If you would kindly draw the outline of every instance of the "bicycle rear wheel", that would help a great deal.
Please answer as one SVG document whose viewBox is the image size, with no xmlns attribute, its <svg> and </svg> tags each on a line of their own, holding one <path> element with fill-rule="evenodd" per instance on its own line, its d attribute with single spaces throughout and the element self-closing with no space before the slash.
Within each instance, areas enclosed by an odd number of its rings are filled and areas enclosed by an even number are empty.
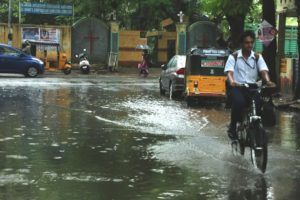
<svg viewBox="0 0 300 200">
<path fill-rule="evenodd" d="M 246 142 L 246 131 L 243 125 L 239 124 L 238 125 L 237 130 L 239 145 L 239 153 L 243 156 L 245 152 Z"/>
<path fill-rule="evenodd" d="M 263 173 L 265 172 L 267 167 L 268 151 L 268 142 L 267 135 L 261 124 L 259 124 L 251 130 L 251 144 L 250 148 L 251 156 L 251 160 L 254 167 L 260 169 Z"/>
</svg>

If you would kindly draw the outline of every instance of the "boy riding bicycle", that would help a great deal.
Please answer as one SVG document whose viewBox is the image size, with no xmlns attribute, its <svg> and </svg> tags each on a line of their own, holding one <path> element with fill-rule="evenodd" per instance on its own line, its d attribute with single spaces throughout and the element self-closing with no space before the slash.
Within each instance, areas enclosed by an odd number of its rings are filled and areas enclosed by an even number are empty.
<svg viewBox="0 0 300 200">
<path fill-rule="evenodd" d="M 242 34 L 240 41 L 242 48 L 236 52 L 229 56 L 227 63 L 226 63 L 224 72 L 227 74 L 229 83 L 231 88 L 230 91 L 230 96 L 232 103 L 231 117 L 231 121 L 230 126 L 228 130 L 228 136 L 233 140 L 237 139 L 236 127 L 238 122 L 242 122 L 243 118 L 243 111 L 250 102 L 251 100 L 249 93 L 245 89 L 238 87 L 242 84 L 255 84 L 259 78 L 259 76 L 261 77 L 268 87 L 273 87 L 277 86 L 270 80 L 269 74 L 269 70 L 262 56 L 254 52 L 253 48 L 255 40 L 255 34 L 251 31 L 247 31 Z M 258 114 L 260 114 L 261 108 L 261 99 L 258 95 L 255 99 L 257 111 Z"/>
</svg>

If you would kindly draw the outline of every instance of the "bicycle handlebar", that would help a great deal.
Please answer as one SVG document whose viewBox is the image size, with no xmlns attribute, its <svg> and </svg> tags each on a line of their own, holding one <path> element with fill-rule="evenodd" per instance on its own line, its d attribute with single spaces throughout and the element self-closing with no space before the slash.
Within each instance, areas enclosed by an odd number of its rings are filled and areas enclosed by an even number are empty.
<svg viewBox="0 0 300 200">
<path fill-rule="evenodd" d="M 250 84 L 247 83 L 243 84 L 238 84 L 237 88 L 238 87 L 245 88 L 249 89 L 247 88 L 256 87 L 259 89 L 270 89 L 277 88 L 275 86 L 271 87 L 273 86 L 269 86 L 265 85 L 259 86 L 259 84 Z"/>
<path fill-rule="evenodd" d="M 257 84 L 249 84 L 245 83 L 247 84 L 239 84 L 237 87 L 248 89 L 250 91 L 256 92 L 256 91 L 260 93 L 261 93 L 262 96 L 271 96 L 277 92 L 277 88 L 275 87 L 265 85 L 261 85 L 261 86 Z"/>
</svg>

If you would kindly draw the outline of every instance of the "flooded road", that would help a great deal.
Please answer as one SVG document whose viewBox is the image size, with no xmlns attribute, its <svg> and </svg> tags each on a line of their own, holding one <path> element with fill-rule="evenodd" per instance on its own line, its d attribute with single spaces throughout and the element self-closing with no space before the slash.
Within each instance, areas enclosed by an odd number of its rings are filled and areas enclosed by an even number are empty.
<svg viewBox="0 0 300 200">
<path fill-rule="evenodd" d="M 300 114 L 291 112 L 278 112 L 279 123 L 276 127 L 268 129 L 269 137 L 269 161 L 266 174 L 262 174 L 251 167 L 249 149 L 245 157 L 233 156 L 225 132 L 230 113 L 224 110 L 222 105 L 188 109 L 181 101 L 171 101 L 159 96 L 157 78 L 142 79 L 135 76 L 83 76 L 83 78 L 40 78 L 36 79 L 14 78 L 0 78 L 0 199 L 11 200 L 70 200 L 128 199 L 133 200 L 170 199 L 245 199 L 250 200 L 297 199 L 300 194 Z"/>
</svg>

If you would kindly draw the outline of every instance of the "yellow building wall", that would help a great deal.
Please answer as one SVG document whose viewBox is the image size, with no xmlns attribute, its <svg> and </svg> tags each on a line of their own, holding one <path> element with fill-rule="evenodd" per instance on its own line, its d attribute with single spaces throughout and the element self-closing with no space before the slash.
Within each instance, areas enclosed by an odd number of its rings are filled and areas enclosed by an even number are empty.
<svg viewBox="0 0 300 200">
<path fill-rule="evenodd" d="M 161 36 L 159 37 L 157 46 L 158 52 L 158 54 L 157 59 L 158 63 L 163 64 L 168 62 L 168 40 L 175 40 L 175 44 L 176 42 L 177 36 L 176 34 L 178 33 L 174 32 L 163 32 Z"/>
<path fill-rule="evenodd" d="M 21 29 L 20 29 L 18 24 L 13 24 L 12 26 L 14 35 L 12 36 L 14 37 L 13 40 L 12 45 L 17 48 L 21 48 L 22 44 L 21 39 L 20 40 L 17 38 L 21 38 Z M 9 32 L 7 24 L 4 24 L 0 23 L 0 43 L 8 44 L 8 34 Z"/>
<path fill-rule="evenodd" d="M 125 30 L 127 31 L 120 31 L 120 41 L 119 60 L 119 65 L 121 66 L 125 66 L 136 67 L 138 63 L 140 63 L 142 59 L 142 51 L 136 49 L 136 46 L 140 44 L 147 44 L 147 40 L 146 38 L 142 38 L 140 37 L 141 33 L 140 31 L 129 31 Z"/>
<path fill-rule="evenodd" d="M 13 44 L 12 42 L 13 47 L 20 48 L 22 47 L 22 34 L 21 36 L 22 27 L 30 27 L 49 28 L 53 28 L 60 29 L 61 33 L 61 39 L 60 46 L 62 50 L 62 52 L 66 53 L 68 59 L 72 58 L 71 57 L 71 27 L 69 26 L 62 26 L 42 25 L 30 25 L 20 24 L 22 25 L 17 24 L 13 24 Z M 0 43 L 2 43 L 7 44 L 8 40 L 7 36 L 9 31 L 8 28 L 7 24 L 1 24 L 0 22 Z M 48 60 L 56 60 L 57 58 L 56 50 L 51 51 L 53 52 L 48 52 Z M 37 49 L 36 56 L 41 59 L 45 58 L 44 57 L 44 53 L 41 49 L 40 52 L 38 46 Z"/>
</svg>

